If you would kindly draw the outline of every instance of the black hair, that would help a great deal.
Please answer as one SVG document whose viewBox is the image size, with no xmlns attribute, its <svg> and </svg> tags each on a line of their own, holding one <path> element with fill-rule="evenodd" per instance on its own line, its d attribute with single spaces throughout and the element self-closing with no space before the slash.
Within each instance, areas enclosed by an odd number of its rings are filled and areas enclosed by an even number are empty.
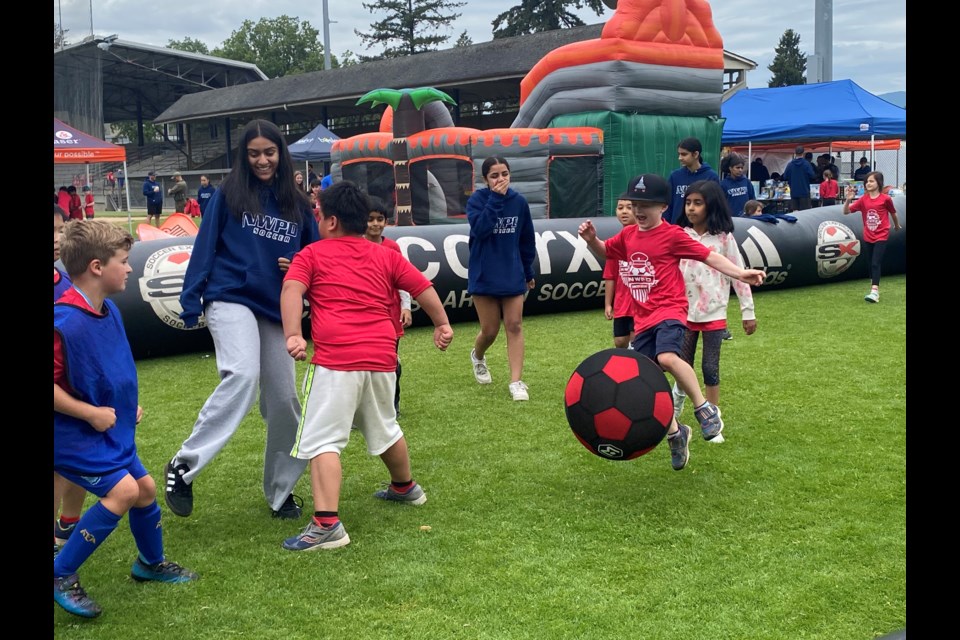
<svg viewBox="0 0 960 640">
<path fill-rule="evenodd" d="M 746 164 L 745 158 L 741 155 L 735 152 L 732 152 L 727 155 L 729 162 L 728 167 L 732 167 L 738 165 L 745 166 Z"/>
<path fill-rule="evenodd" d="M 261 198 L 266 198 L 268 194 L 264 193 L 266 185 L 252 171 L 247 155 L 249 142 L 258 137 L 264 137 L 276 145 L 278 149 L 278 159 L 276 171 L 269 187 L 273 192 L 279 204 L 280 216 L 287 220 L 298 221 L 305 216 L 310 216 L 312 208 L 305 192 L 295 184 L 293 166 L 286 142 L 279 128 L 268 120 L 256 119 L 249 122 L 242 131 L 236 153 L 234 164 L 229 174 L 222 180 L 220 188 L 223 192 L 229 211 L 237 220 L 241 219 L 244 212 L 257 212 L 262 210 Z"/>
<path fill-rule="evenodd" d="M 354 183 L 350 181 L 341 181 L 320 192 L 319 196 L 324 217 L 337 217 L 344 230 L 352 234 L 363 235 L 366 231 L 369 214 L 372 205 L 367 195 Z"/>
<path fill-rule="evenodd" d="M 385 219 L 392 217 L 384 200 L 376 196 L 368 195 L 370 206 L 368 213 L 371 212 L 377 212 L 383 215 Z"/>
<path fill-rule="evenodd" d="M 692 194 L 698 194 L 703 197 L 706 207 L 706 224 L 708 233 L 717 235 L 723 233 L 733 233 L 734 227 L 730 207 L 725 193 L 719 183 L 712 180 L 699 180 L 688 186 L 684 196 L 684 201 Z M 676 222 L 682 227 L 692 227 L 687 215 L 681 214 Z"/>
<path fill-rule="evenodd" d="M 697 151 L 702 157 L 702 145 L 700 140 L 695 137 L 688 137 L 683 139 L 678 143 L 677 147 L 688 151 L 692 153 Z"/>
<path fill-rule="evenodd" d="M 492 155 L 484 160 L 481 167 L 481 174 L 485 180 L 492 166 L 499 164 L 505 165 L 509 172 L 510 166 L 506 159 Z"/>
<path fill-rule="evenodd" d="M 73 185 L 71 185 L 67 187 L 66 191 L 71 194 L 75 194 L 77 191 L 76 187 Z"/>
</svg>

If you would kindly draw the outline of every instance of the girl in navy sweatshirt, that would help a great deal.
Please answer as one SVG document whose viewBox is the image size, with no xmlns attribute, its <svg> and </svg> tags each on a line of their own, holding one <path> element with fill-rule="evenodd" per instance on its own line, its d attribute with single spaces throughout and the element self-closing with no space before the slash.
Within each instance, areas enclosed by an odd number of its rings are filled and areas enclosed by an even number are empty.
<svg viewBox="0 0 960 640">
<path fill-rule="evenodd" d="M 533 262 L 536 255 L 535 236 L 529 206 L 523 196 L 510 188 L 510 169 L 506 159 L 491 156 L 483 162 L 481 171 L 486 187 L 476 190 L 467 202 L 467 215 L 470 228 L 469 241 L 468 290 L 477 311 L 480 327 L 471 356 L 475 378 L 481 385 L 493 382 L 484 355 L 498 336 L 502 316 L 507 338 L 507 351 L 511 377 L 509 387 L 513 400 L 524 401 L 529 399 L 527 386 L 522 380 L 524 341 L 522 330 L 522 315 L 524 295 L 535 286 Z"/>
<path fill-rule="evenodd" d="M 283 276 L 296 252 L 320 237 L 307 197 L 294 183 L 294 171 L 287 145 L 278 127 L 267 120 L 253 120 L 246 126 L 240 138 L 235 165 L 209 200 L 186 271 L 180 299 L 185 329 L 197 326 L 202 313 L 213 339 L 220 382 L 202 408 L 190 435 L 166 465 L 166 502 L 172 513 L 185 518 L 193 511 L 193 483 L 199 473 L 227 443 L 259 397 L 260 412 L 267 426 L 262 489 L 275 518 L 300 518 L 301 510 L 291 493 L 308 461 L 290 457 L 301 413 L 296 387 L 294 362 L 287 353 L 280 313 L 280 294 Z"/>
</svg>

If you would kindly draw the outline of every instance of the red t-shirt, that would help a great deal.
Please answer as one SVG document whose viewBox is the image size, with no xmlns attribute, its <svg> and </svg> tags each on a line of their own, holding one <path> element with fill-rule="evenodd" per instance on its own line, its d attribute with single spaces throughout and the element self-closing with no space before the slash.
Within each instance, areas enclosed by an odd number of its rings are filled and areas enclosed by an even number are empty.
<svg viewBox="0 0 960 640">
<path fill-rule="evenodd" d="M 680 259 L 706 260 L 710 253 L 710 249 L 692 238 L 679 226 L 667 223 L 662 223 L 653 229 L 642 232 L 637 225 L 630 225 L 605 242 L 607 260 L 622 260 L 627 262 L 626 269 L 620 269 L 620 276 L 627 286 L 633 302 L 634 330 L 638 334 L 666 320 L 677 320 L 686 324 L 688 307 L 683 276 L 679 266 Z"/>
<path fill-rule="evenodd" d="M 87 193 L 84 199 L 85 203 L 84 210 L 85 216 L 88 218 L 92 218 L 94 215 L 94 197 L 92 193 Z"/>
<path fill-rule="evenodd" d="M 824 180 L 820 185 L 819 191 L 821 199 L 832 198 L 837 198 L 839 191 L 839 187 L 838 183 L 834 178 L 829 180 Z"/>
<path fill-rule="evenodd" d="M 310 304 L 311 332 L 314 339 L 314 354 L 311 362 L 333 370 L 394 372 L 397 364 L 396 343 L 396 319 L 399 315 L 398 289 L 402 289 L 417 297 L 433 284 L 398 252 L 373 243 L 361 236 L 343 236 L 312 243 L 296 254 L 284 279 L 298 281 L 307 287 L 306 297 Z"/>
<path fill-rule="evenodd" d="M 857 211 L 861 213 L 863 221 L 864 234 L 863 241 L 873 243 L 888 240 L 890 228 L 890 214 L 897 213 L 893 201 L 888 194 L 879 194 L 875 198 L 865 194 L 849 206 L 850 211 Z"/>
<path fill-rule="evenodd" d="M 631 293 L 620 275 L 622 273 L 628 274 L 629 268 L 629 262 L 608 259 L 605 263 L 602 279 L 611 281 L 608 286 L 614 287 L 613 312 L 615 318 L 628 317 L 633 315 L 633 305 Z"/>
<path fill-rule="evenodd" d="M 401 304 L 399 292 L 396 297 L 395 306 L 391 309 L 397 330 L 397 338 L 402 337 L 404 334 L 403 326 L 400 320 Z M 393 240 L 385 236 L 381 236 L 381 247 L 393 250 L 402 255 L 401 247 Z"/>
</svg>

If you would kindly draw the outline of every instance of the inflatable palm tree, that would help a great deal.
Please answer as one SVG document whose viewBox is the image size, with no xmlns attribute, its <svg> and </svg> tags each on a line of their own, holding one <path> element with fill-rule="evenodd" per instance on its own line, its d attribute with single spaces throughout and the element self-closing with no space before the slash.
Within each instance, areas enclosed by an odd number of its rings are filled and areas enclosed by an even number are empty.
<svg viewBox="0 0 960 640">
<path fill-rule="evenodd" d="M 370 91 L 357 101 L 357 105 L 371 102 L 371 108 L 381 104 L 388 104 L 393 110 L 393 138 L 391 148 L 391 158 L 394 170 L 396 205 L 395 213 L 397 225 L 404 226 L 413 224 L 411 184 L 408 156 L 407 137 L 424 130 L 425 126 L 424 114 L 422 108 L 429 103 L 438 102 L 457 104 L 449 95 L 438 89 L 424 87 L 412 89 L 391 89 L 383 88 Z"/>
</svg>

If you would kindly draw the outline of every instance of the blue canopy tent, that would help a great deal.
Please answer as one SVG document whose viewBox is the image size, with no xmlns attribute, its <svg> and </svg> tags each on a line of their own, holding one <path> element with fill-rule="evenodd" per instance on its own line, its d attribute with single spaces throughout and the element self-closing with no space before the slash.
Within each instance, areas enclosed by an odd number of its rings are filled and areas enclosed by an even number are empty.
<svg viewBox="0 0 960 640">
<path fill-rule="evenodd" d="M 319 124 L 308 134 L 294 143 L 289 145 L 289 149 L 292 159 L 307 161 L 330 161 L 332 143 L 340 138 L 328 130 L 323 124 Z"/>
<path fill-rule="evenodd" d="M 870 157 L 872 162 L 874 140 L 906 138 L 906 110 L 868 92 L 849 79 L 829 82 L 771 88 L 741 90 L 722 104 L 721 113 L 725 121 L 722 136 L 723 146 L 748 145 L 748 168 L 751 164 L 752 144 L 773 143 L 820 142 L 865 140 L 871 143 Z"/>
<path fill-rule="evenodd" d="M 761 89 L 743 89 L 722 104 L 721 113 L 726 120 L 722 136 L 722 145 L 739 145 L 753 143 L 906 138 L 906 111 L 868 92 L 849 79 L 830 82 Z"/>
</svg>

